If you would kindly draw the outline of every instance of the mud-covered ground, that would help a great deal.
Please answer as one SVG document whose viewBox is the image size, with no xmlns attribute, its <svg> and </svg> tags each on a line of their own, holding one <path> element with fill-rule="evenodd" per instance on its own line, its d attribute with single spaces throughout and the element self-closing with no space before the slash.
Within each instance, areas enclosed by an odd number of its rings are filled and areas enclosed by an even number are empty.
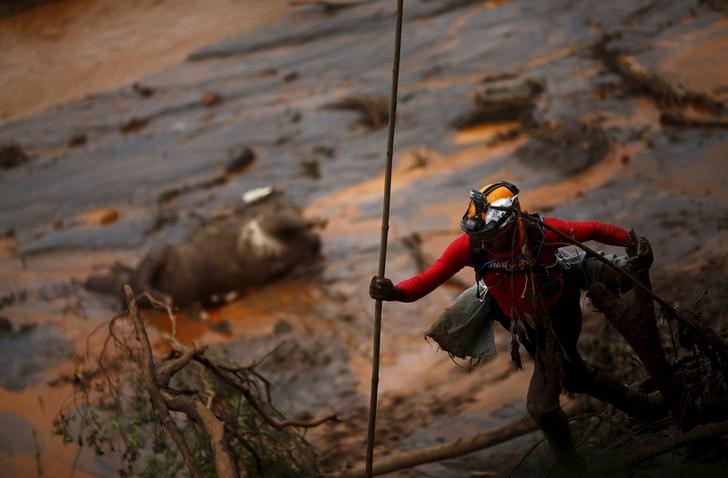
<svg viewBox="0 0 728 478">
<path fill-rule="evenodd" d="M 346 421 L 314 429 L 308 436 L 331 465 L 362 464 L 365 446 L 373 307 L 366 288 L 377 267 L 386 130 L 386 99 L 389 91 L 393 37 L 393 1 L 370 1 L 331 12 L 312 6 L 291 7 L 263 27 L 196 50 L 178 64 L 145 76 L 129 78 L 121 88 L 92 94 L 0 125 L 0 145 L 12 145 L 0 171 L 0 314 L 12 324 L 0 333 L 0 461 L 12 476 L 34 473 L 38 462 L 45 475 L 67 474 L 77 458 L 75 449 L 51 434 L 51 416 L 73 397 L 69 386 L 51 386 L 54 376 L 74 370 L 72 358 L 98 346 L 85 337 L 117 312 L 112 301 L 83 291 L 78 281 L 117 260 L 133 265 L 154 245 L 179 241 L 209 218 L 239 206 L 243 191 L 272 184 L 313 217 L 325 219 L 323 271 L 250 291 L 223 307 L 209 311 L 209 323 L 227 322 L 229 334 L 219 333 L 205 323 L 180 317 L 180 339 L 222 345 L 244 363 L 285 342 L 261 368 L 272 381 L 278 406 L 292 415 L 337 411 Z M 728 101 L 728 22 L 719 2 L 516 0 L 492 1 L 406 2 L 399 94 L 387 275 L 399 281 L 418 271 L 419 263 L 406 240 L 418 235 L 425 260 L 433 260 L 456 235 L 468 189 L 502 178 L 520 184 L 524 209 L 573 220 L 597 219 L 630 227 L 651 239 L 656 255 L 653 280 L 657 293 L 686 308 L 707 291 L 699 306 L 714 325 L 726 322 L 725 273 L 728 257 L 728 180 L 723 159 L 728 149 L 723 112 L 694 98 Z M 468 271 L 416 304 L 385 304 L 376 456 L 433 445 L 494 427 L 524 415 L 530 363 L 516 373 L 509 360 L 508 338 L 498 330 L 499 356 L 468 373 L 422 338 L 424 330 L 472 277 Z M 507 475 L 540 438 L 538 433 L 461 458 L 400 472 L 398 476 L 477 476 L 477 471 Z M 628 55 L 645 68 L 694 95 L 657 94 L 613 65 L 618 54 Z M 86 450 L 78 456 L 76 476 L 114 474 L 115 462 Z M 542 445 L 519 466 L 514 476 L 526 476 L 548 465 L 548 452 Z M 237 151 L 252 147 L 256 160 L 239 174 L 224 173 Z M 712 127 L 674 125 L 662 113 L 714 119 Z M 148 33 L 131 59 L 122 55 L 117 66 L 143 59 L 157 39 Z M 73 87 L 73 78 L 46 77 L 47 88 Z M 585 303 L 590 331 L 602 320 Z M 163 317 L 152 317 L 152 324 L 167 328 Z"/>
</svg>

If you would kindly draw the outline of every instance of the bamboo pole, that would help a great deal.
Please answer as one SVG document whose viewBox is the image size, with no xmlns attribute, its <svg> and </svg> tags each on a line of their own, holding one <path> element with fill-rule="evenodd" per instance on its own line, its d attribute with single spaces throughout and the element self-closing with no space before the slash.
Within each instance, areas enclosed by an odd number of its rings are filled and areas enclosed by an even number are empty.
<svg viewBox="0 0 728 478">
<path fill-rule="evenodd" d="M 392 166 L 394 133 L 395 128 L 399 69 L 401 42 L 403 0 L 398 0 L 397 5 L 394 52 L 393 56 L 392 79 L 389 109 L 388 128 L 384 191 L 380 245 L 378 277 L 384 277 L 385 273 L 391 189 Z M 373 467 L 373 453 L 376 423 L 377 400 L 379 377 L 380 344 L 381 328 L 382 300 L 375 300 L 375 310 L 372 355 L 372 366 L 370 400 L 367 441 L 366 464 L 366 476 L 371 478 Z"/>
</svg>

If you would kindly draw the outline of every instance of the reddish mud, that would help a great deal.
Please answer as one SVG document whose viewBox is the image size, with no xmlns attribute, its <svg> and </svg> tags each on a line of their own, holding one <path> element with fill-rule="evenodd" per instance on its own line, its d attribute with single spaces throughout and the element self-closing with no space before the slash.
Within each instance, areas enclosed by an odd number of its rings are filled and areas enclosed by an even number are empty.
<svg viewBox="0 0 728 478">
<path fill-rule="evenodd" d="M 362 463 L 370 376 L 372 304 L 366 290 L 378 259 L 385 131 L 359 127 L 356 113 L 330 110 L 325 106 L 348 96 L 388 94 L 391 68 L 392 15 L 390 2 L 373 1 L 329 15 L 314 6 L 297 8 L 253 2 L 217 2 L 215 9 L 189 2 L 148 2 L 135 7 L 71 0 L 57 2 L 0 20 L 1 82 L 9 86 L 0 108 L 0 143 L 19 143 L 31 160 L 0 174 L 0 313 L 18 327 L 38 323 L 44 333 L 65 338 L 78 356 L 86 353 L 86 336 L 118 312 L 113 300 L 86 292 L 77 284 L 99 267 L 119 261 L 133 266 L 153 245 L 180 241 L 208 219 L 239 206 L 242 192 L 271 184 L 305 209 L 307 216 L 324 219 L 324 270 L 249 291 L 196 319 L 182 313 L 175 320 L 178 339 L 220 346 L 244 364 L 280 347 L 263 365 L 278 407 L 290 414 L 338 412 L 346 422 L 321 426 L 307 435 L 332 467 Z M 656 252 L 654 287 L 669 300 L 691 306 L 704 289 L 709 292 L 702 304 L 713 324 L 727 323 L 724 270 L 728 249 L 728 179 L 723 168 L 727 138 L 722 129 L 667 127 L 658 122 L 663 107 L 643 92 L 632 91 L 591 52 L 606 32 L 629 32 L 609 47 L 623 49 L 653 71 L 721 101 L 728 99 L 727 21 L 705 3 L 698 7 L 669 2 L 533 2 L 454 2 L 443 10 L 433 2 L 406 2 L 387 274 L 397 281 L 417 272 L 417 263 L 402 240 L 417 232 L 425 257 L 434 260 L 456 235 L 468 190 L 503 177 L 520 185 L 525 209 L 571 220 L 603 220 L 634 228 L 651 239 Z M 524 415 L 530 363 L 517 373 L 509 360 L 509 335 L 497 327 L 498 356 L 467 373 L 421 336 L 460 290 L 449 285 L 412 304 L 385 303 L 376 456 L 428 446 L 494 427 Z M 60 358 L 44 366 L 19 355 L 36 376 L 19 390 L 0 389 L 0 465 L 18 475 L 35 474 L 39 462 L 44 475 L 105 476 L 115 474 L 116 457 L 95 458 L 88 449 L 79 454 L 51 433 L 51 416 L 73 395 L 70 385 L 49 386 L 58 374 L 73 372 L 74 361 Z M 520 122 L 488 123 L 456 131 L 451 121 L 469 111 L 485 77 L 496 88 L 502 78 L 538 78 L 546 87 L 535 103 L 534 126 Z M 477 472 L 507 475 L 541 436 L 535 434 L 462 458 L 394 474 L 398 476 L 472 476 Z M 590 145 L 566 141 L 557 166 L 546 161 L 565 136 L 559 124 L 588 124 L 609 140 L 604 154 L 588 156 Z M 216 182 L 241 145 L 255 150 L 256 162 L 238 175 Z M 533 476 L 549 465 L 543 445 L 518 467 L 514 476 Z M 170 321 L 163 313 L 146 316 L 155 329 L 172 332 Z M 29 342 L 28 355 L 47 351 L 38 340 Z M 158 25 L 177 18 L 160 39 Z M 473 271 L 462 271 L 457 278 L 469 284 Z M 535 136 L 541 138 L 540 150 L 526 147 Z M 0 357 L 17 342 L 0 342 Z M 590 323 L 602 320 L 585 305 Z M 268 28 L 246 30 L 276 17 Z M 85 133 L 84 145 L 70 140 Z M 96 337 L 89 352 L 99 350 Z"/>
<path fill-rule="evenodd" d="M 4 92 L 0 101 L 0 120 L 5 121 L 23 116 L 97 92 L 125 86 L 148 74 L 181 62 L 192 51 L 217 40 L 275 21 L 290 8 L 281 0 L 261 2 L 215 1 L 202 3 L 193 1 L 143 0 L 131 6 L 112 0 L 58 0 L 0 20 L 0 59 L 0 86 Z"/>
</svg>

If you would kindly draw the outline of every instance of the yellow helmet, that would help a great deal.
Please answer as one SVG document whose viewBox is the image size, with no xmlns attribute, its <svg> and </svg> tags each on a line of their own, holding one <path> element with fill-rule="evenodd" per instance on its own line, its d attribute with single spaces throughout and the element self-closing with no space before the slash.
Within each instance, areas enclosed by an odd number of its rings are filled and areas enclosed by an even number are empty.
<svg viewBox="0 0 728 478">
<path fill-rule="evenodd" d="M 518 197 L 519 189 L 514 185 L 505 181 L 501 181 L 483 186 L 479 191 L 471 190 L 469 195 L 470 201 L 468 208 L 462 218 L 460 226 L 463 231 L 470 235 L 485 239 L 495 238 L 515 220 L 515 214 L 511 211 L 503 210 L 498 207 L 509 207 L 520 208 Z"/>
</svg>

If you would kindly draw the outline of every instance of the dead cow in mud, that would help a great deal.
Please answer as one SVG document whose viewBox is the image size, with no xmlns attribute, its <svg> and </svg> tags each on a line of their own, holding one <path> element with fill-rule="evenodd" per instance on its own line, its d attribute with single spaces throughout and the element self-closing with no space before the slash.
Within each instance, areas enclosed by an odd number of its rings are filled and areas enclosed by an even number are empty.
<svg viewBox="0 0 728 478">
<path fill-rule="evenodd" d="M 135 269 L 116 263 L 107 274 L 91 276 L 85 284 L 89 290 L 116 295 L 123 301 L 123 284 L 130 284 L 135 291 L 147 291 L 156 297 L 171 301 L 175 307 L 185 308 L 197 304 L 212 304 L 227 293 L 265 284 L 319 257 L 320 239 L 314 230 L 315 224 L 301 216 L 300 212 L 291 207 L 276 204 L 251 218 L 208 225 L 197 232 L 186 242 L 175 245 L 165 245 L 153 249 L 143 257 Z"/>
</svg>

